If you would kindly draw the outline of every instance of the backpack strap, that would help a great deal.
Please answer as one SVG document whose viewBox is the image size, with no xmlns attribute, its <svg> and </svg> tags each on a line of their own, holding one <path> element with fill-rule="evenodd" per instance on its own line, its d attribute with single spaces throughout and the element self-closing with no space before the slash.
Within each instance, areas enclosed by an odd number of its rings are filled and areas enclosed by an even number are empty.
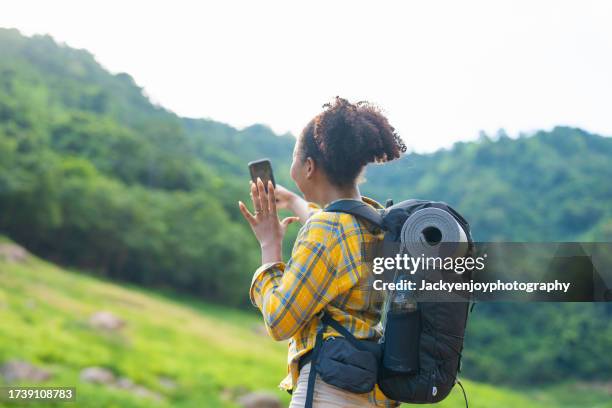
<svg viewBox="0 0 612 408">
<path fill-rule="evenodd" d="M 312 408 L 313 404 L 314 393 L 314 389 L 316 378 L 316 361 L 318 357 L 323 340 L 323 335 L 327 327 L 326 323 L 322 321 L 322 323 L 317 332 L 314 347 L 312 351 L 312 355 L 309 375 L 308 377 L 306 397 L 305 401 L 304 408 Z"/>
<path fill-rule="evenodd" d="M 358 340 L 358 339 L 343 326 L 337 321 L 330 316 L 324 312 L 322 320 L 326 325 L 330 326 L 351 343 L 356 349 L 363 351 L 368 351 Z"/>
<path fill-rule="evenodd" d="M 363 219 L 371 223 L 375 226 L 384 230 L 385 229 L 382 214 L 371 206 L 359 200 L 344 199 L 335 201 L 324 209 L 324 211 L 331 212 L 340 212 L 350 214 Z"/>
<path fill-rule="evenodd" d="M 387 228 L 384 222 L 383 215 L 386 210 L 377 210 L 363 201 L 350 199 L 342 199 L 333 202 L 323 210 L 330 212 L 340 212 L 350 214 L 367 221 L 377 228 L 387 231 Z M 385 326 L 387 314 L 390 306 L 391 296 L 385 293 L 385 298 L 381 312 L 381 323 Z M 387 233 L 384 238 L 384 242 L 391 242 L 392 238 L 391 234 Z M 341 334 L 349 339 L 352 337 L 356 341 L 352 335 L 348 336 L 336 327 L 332 326 Z M 387 206 L 393 205 L 393 200 L 387 199 Z M 397 278 L 397 269 L 393 279 L 394 283 Z M 394 245 L 387 245 L 388 248 L 392 248 Z"/>
</svg>

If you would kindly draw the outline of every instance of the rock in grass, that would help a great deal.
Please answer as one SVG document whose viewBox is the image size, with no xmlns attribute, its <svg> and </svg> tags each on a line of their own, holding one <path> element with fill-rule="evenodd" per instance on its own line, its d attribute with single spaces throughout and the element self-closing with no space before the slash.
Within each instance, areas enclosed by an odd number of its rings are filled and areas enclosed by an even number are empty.
<svg viewBox="0 0 612 408">
<path fill-rule="evenodd" d="M 162 397 L 160 394 L 145 387 L 140 385 L 136 385 L 129 389 L 133 394 L 137 396 L 142 397 L 153 399 L 158 401 L 162 399 Z"/>
<path fill-rule="evenodd" d="M 239 398 L 238 403 L 244 408 L 283 408 L 279 398 L 272 394 L 261 392 L 254 392 L 244 395 L 243 397 Z"/>
<path fill-rule="evenodd" d="M 113 373 L 109 370 L 105 368 L 99 367 L 89 367 L 82 370 L 80 374 L 80 378 L 82 381 L 99 384 L 115 384 L 115 377 Z"/>
<path fill-rule="evenodd" d="M 95 313 L 91 316 L 89 320 L 89 324 L 96 329 L 104 330 L 109 331 L 115 331 L 120 329 L 125 326 L 125 321 L 108 311 L 100 311 Z"/>
<path fill-rule="evenodd" d="M 127 390 L 140 397 L 151 398 L 157 400 L 161 400 L 162 396 L 158 393 L 147 388 L 141 385 L 135 384 L 131 379 L 124 377 L 120 377 L 115 384 L 116 387 L 122 389 Z"/>
<path fill-rule="evenodd" d="M 17 263 L 24 262 L 27 258 L 28 254 L 26 250 L 20 246 L 10 243 L 0 243 L 0 259 L 3 259 L 9 262 Z"/>
<path fill-rule="evenodd" d="M 163 376 L 158 378 L 159 383 L 164 389 L 169 390 L 173 390 L 177 388 L 177 385 L 175 381 L 168 377 L 163 377 Z"/>
<path fill-rule="evenodd" d="M 0 368 L 0 373 L 7 383 L 10 383 L 16 381 L 34 381 L 36 382 L 49 380 L 52 375 L 47 371 L 33 365 L 27 362 L 18 360 L 14 360 L 4 363 Z"/>
<path fill-rule="evenodd" d="M 134 382 L 130 379 L 125 377 L 122 377 L 117 380 L 116 385 L 118 388 L 127 389 L 131 389 L 135 386 Z"/>
<path fill-rule="evenodd" d="M 116 378 L 114 374 L 108 369 L 101 367 L 94 367 L 96 366 L 86 368 L 81 371 L 80 377 L 82 381 L 98 384 L 102 384 L 111 387 L 117 388 L 128 391 L 137 396 L 158 400 L 162 400 L 162 395 L 143 386 L 135 383 L 130 378 L 124 377 Z"/>
</svg>

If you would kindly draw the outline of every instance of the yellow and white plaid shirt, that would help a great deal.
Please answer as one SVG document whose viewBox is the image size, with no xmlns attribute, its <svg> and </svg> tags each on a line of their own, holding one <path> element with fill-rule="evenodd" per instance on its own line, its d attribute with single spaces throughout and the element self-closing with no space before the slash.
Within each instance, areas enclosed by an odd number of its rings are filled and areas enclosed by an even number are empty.
<svg viewBox="0 0 612 408">
<path fill-rule="evenodd" d="M 251 302 L 261 310 L 268 333 L 276 340 L 289 339 L 288 364 L 288 376 L 281 382 L 280 387 L 291 391 L 297 383 L 299 358 L 313 348 L 320 320 L 318 315 L 323 309 L 357 338 L 377 340 L 381 334 L 377 327 L 379 322 L 383 299 L 380 292 L 371 290 L 372 273 L 364 252 L 367 245 L 383 238 L 383 233 L 371 232 L 366 223 L 349 214 L 321 211 L 317 209 L 301 229 L 294 245 L 291 258 L 286 264 L 281 262 L 262 265 L 254 274 L 250 290 Z M 377 386 L 369 395 L 370 402 L 382 407 L 395 407 L 399 404 L 387 398 Z M 363 201 L 378 209 L 381 205 L 363 196 Z M 339 335 L 336 331 L 328 327 L 324 337 Z"/>
</svg>

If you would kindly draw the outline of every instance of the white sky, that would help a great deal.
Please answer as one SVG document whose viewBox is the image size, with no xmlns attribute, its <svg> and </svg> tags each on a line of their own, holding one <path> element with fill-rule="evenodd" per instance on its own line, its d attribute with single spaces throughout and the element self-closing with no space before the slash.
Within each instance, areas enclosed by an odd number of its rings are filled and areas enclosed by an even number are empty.
<svg viewBox="0 0 612 408">
<path fill-rule="evenodd" d="M 19 28 L 24 34 L 47 33 L 71 46 L 88 49 L 110 71 L 130 73 L 155 101 L 183 116 L 207 117 L 240 127 L 265 122 L 278 132 L 290 131 L 297 134 L 325 101 L 338 94 L 353 100 L 366 99 L 380 104 L 411 149 L 426 151 L 449 146 L 455 141 L 474 139 L 482 128 L 490 134 L 503 127 L 511 134 L 559 125 L 569 125 L 612 136 L 612 1 L 542 1 L 337 1 L 180 1 L 10 1 L 0 0 L 0 26 Z"/>
</svg>

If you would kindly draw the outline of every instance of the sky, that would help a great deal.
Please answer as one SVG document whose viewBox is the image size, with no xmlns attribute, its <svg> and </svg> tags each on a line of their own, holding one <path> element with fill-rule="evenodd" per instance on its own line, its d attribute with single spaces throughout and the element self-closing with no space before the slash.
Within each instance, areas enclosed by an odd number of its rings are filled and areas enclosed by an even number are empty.
<svg viewBox="0 0 612 408">
<path fill-rule="evenodd" d="M 612 1 L 569 0 L 505 1 L 358 1 L 354 0 L 264 1 L 156 1 L 0 0 L 0 27 L 15 27 L 26 35 L 49 34 L 69 46 L 88 49 L 104 67 L 115 73 L 128 72 L 153 101 L 182 116 L 204 117 L 242 127 L 257 123 L 267 124 L 277 132 L 298 134 L 309 120 L 321 110 L 321 105 L 337 95 L 353 101 L 366 100 L 379 104 L 411 150 L 427 152 L 446 147 L 459 140 L 474 140 L 481 130 L 493 135 L 503 127 L 511 136 L 565 124 L 612 136 Z"/>
</svg>

